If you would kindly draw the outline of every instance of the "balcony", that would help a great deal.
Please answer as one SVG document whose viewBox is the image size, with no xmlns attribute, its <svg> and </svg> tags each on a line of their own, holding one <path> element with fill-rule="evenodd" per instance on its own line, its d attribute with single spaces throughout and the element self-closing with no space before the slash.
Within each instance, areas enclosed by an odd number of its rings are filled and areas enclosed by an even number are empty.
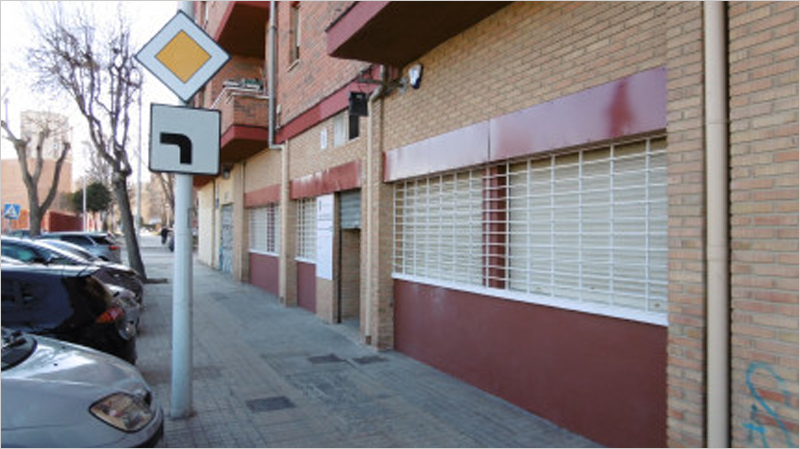
<svg viewBox="0 0 800 449">
<path fill-rule="evenodd" d="M 245 81 L 235 82 L 228 80 L 210 108 L 221 111 L 220 165 L 224 166 L 239 162 L 253 156 L 267 147 L 268 143 L 268 97 L 263 90 L 260 85 L 249 85 Z M 200 187 L 213 180 L 214 176 L 194 176 L 194 187 Z"/>
<path fill-rule="evenodd" d="M 454 2 L 409 2 L 399 1 L 365 2 L 356 2 L 327 28 L 327 51 L 330 56 L 382 64 L 400 68 L 420 57 L 445 41 L 467 29 L 511 3 L 502 1 Z"/>
<path fill-rule="evenodd" d="M 218 23 L 213 23 L 208 31 L 215 41 L 229 53 L 233 55 L 261 58 L 265 58 L 267 24 L 269 20 L 269 2 L 255 1 L 233 1 L 229 2 L 210 2 L 224 8 Z"/>
<path fill-rule="evenodd" d="M 252 156 L 264 149 L 268 144 L 268 98 L 260 84 L 249 80 L 241 80 L 237 81 L 229 80 L 224 83 L 223 89 L 212 104 L 210 109 L 218 109 L 221 113 L 221 149 L 220 160 L 221 164 L 226 164 L 239 162 Z"/>
</svg>

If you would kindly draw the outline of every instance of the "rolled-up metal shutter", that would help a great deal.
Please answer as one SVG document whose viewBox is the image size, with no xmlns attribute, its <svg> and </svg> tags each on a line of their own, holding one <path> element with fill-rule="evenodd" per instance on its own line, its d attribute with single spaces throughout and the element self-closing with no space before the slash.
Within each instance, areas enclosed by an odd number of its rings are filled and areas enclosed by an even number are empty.
<svg viewBox="0 0 800 449">
<path fill-rule="evenodd" d="M 221 272 L 228 273 L 232 273 L 233 252 L 234 242 L 234 231 L 233 208 L 233 204 L 231 204 L 221 206 L 221 225 L 220 230 L 221 234 L 220 257 L 220 264 L 219 268 Z"/>
<path fill-rule="evenodd" d="M 340 194 L 339 208 L 340 222 L 341 229 L 360 229 L 361 211 L 361 190 L 353 190 L 341 193 Z"/>
</svg>

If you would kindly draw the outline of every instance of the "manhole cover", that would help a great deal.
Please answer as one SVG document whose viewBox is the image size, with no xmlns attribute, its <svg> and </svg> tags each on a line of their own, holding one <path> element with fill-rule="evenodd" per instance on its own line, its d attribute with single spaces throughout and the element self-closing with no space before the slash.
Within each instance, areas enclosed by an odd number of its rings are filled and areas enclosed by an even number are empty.
<svg viewBox="0 0 800 449">
<path fill-rule="evenodd" d="M 296 406 L 285 396 L 279 396 L 277 397 L 265 398 L 246 401 L 246 405 L 253 413 L 276 411 L 293 408 Z"/>
<path fill-rule="evenodd" d="M 312 364 L 333 363 L 344 362 L 344 360 L 333 354 L 328 354 L 330 355 L 310 357 L 308 359 Z"/>
<path fill-rule="evenodd" d="M 379 356 L 364 356 L 366 357 L 356 358 L 352 359 L 359 364 L 364 365 L 375 363 L 383 362 L 387 361 L 386 359 Z"/>
</svg>

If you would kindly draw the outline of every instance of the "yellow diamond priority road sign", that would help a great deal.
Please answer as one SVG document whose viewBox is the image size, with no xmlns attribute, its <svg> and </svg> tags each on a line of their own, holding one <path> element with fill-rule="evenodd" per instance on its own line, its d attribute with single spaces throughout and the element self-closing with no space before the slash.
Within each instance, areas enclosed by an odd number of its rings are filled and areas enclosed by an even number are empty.
<svg viewBox="0 0 800 449">
<path fill-rule="evenodd" d="M 229 55 L 209 36 L 184 13 L 179 11 L 136 55 L 136 59 L 184 101 L 188 102 L 195 93 L 216 74 L 229 59 Z"/>
</svg>

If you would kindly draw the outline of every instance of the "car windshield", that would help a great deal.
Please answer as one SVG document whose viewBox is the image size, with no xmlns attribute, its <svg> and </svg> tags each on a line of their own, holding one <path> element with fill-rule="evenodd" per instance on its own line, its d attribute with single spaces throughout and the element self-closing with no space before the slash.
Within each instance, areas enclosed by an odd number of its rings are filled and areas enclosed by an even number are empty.
<svg viewBox="0 0 800 449">
<path fill-rule="evenodd" d="M 97 235 L 90 236 L 94 241 L 96 244 L 103 245 L 114 245 L 116 244 L 112 239 L 107 236 Z"/>
<path fill-rule="evenodd" d="M 4 371 L 17 365 L 27 359 L 34 351 L 36 347 L 36 340 L 31 336 L 18 331 L 2 328 L 2 370 Z"/>
<path fill-rule="evenodd" d="M 93 262 L 82 255 L 61 248 L 56 245 L 52 245 L 49 241 L 37 241 L 38 244 L 48 250 L 52 259 L 49 263 L 53 264 L 82 265 Z"/>
<path fill-rule="evenodd" d="M 51 239 L 39 242 L 48 247 L 56 247 L 62 250 L 70 253 L 88 261 L 93 262 L 101 261 L 102 259 L 96 256 L 82 247 L 69 242 L 55 239 Z"/>
</svg>

